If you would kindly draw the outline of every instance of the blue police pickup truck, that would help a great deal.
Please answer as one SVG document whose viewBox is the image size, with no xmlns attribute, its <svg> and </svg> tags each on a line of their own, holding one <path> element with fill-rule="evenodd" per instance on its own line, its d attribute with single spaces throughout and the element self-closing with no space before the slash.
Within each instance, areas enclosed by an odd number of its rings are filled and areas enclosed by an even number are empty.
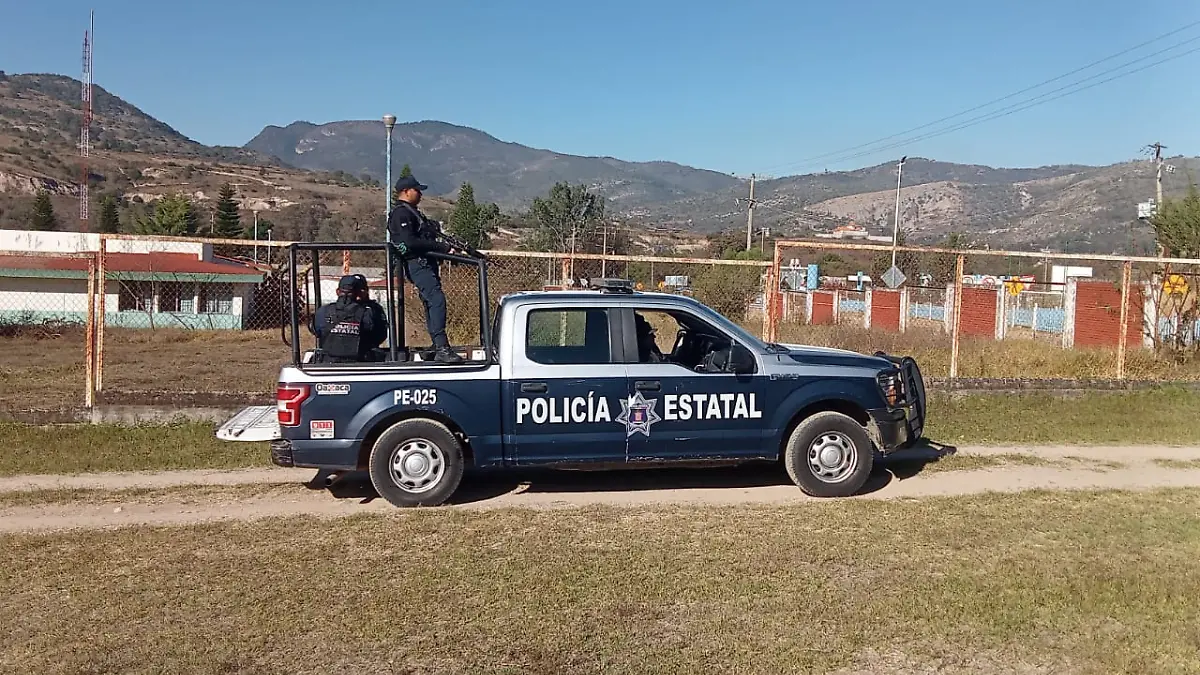
<svg viewBox="0 0 1200 675">
<path fill-rule="evenodd" d="M 700 463 L 779 462 L 802 492 L 819 497 L 851 496 L 862 488 L 877 457 L 911 445 L 922 436 L 926 402 L 923 378 L 913 358 L 764 342 L 701 302 L 682 295 L 637 292 L 625 280 L 599 280 L 592 290 L 525 292 L 507 295 L 498 302 L 492 321 L 483 321 L 484 346 L 459 365 L 428 362 L 323 364 L 305 357 L 280 371 L 276 406 L 246 408 L 224 424 L 216 435 L 225 440 L 271 440 L 271 461 L 283 467 L 310 467 L 334 472 L 367 471 L 377 492 L 395 506 L 437 506 L 453 496 L 466 470 L 520 467 L 612 469 Z"/>
</svg>

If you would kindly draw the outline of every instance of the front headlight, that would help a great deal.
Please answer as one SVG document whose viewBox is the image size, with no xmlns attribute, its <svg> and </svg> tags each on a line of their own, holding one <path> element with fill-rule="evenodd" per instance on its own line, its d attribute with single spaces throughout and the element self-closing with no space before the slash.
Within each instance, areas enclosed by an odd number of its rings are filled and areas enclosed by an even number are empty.
<svg viewBox="0 0 1200 675">
<path fill-rule="evenodd" d="M 903 393 L 902 380 L 899 371 L 885 371 L 876 376 L 881 391 L 888 405 L 893 407 L 899 405 L 903 402 Z"/>
</svg>

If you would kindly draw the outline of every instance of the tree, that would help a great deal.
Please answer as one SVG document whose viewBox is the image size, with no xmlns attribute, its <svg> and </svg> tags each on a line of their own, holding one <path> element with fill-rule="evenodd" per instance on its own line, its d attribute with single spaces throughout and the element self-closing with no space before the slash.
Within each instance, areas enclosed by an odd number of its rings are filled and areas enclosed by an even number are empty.
<svg viewBox="0 0 1200 675">
<path fill-rule="evenodd" d="M 120 216 L 117 201 L 112 195 L 103 197 L 100 203 L 100 211 L 98 227 L 98 231 L 102 233 L 114 234 L 120 232 Z"/>
<path fill-rule="evenodd" d="M 933 282 L 938 285 L 944 285 L 952 282 L 957 265 L 957 255 L 943 253 L 934 255 L 929 272 L 933 278 Z M 951 232 L 938 247 L 956 250 L 964 250 L 970 247 L 965 234 L 958 232 Z"/>
<path fill-rule="evenodd" d="M 604 199 L 590 192 L 582 185 L 572 186 L 565 182 L 554 184 L 546 198 L 535 198 L 530 209 L 530 217 L 536 229 L 529 243 L 535 250 L 559 252 L 583 252 L 598 251 L 600 244 L 600 226 L 604 221 Z"/>
<path fill-rule="evenodd" d="M 405 163 L 400 171 L 399 178 L 407 178 L 413 176 L 413 172 L 409 164 Z"/>
<path fill-rule="evenodd" d="M 186 195 L 178 194 L 163 196 L 156 203 L 150 216 L 139 219 L 135 228 L 138 234 L 144 234 L 184 236 L 196 235 L 198 220 L 196 212 L 191 202 Z"/>
<path fill-rule="evenodd" d="M 490 247 L 490 235 L 498 230 L 501 215 L 499 207 L 494 203 L 481 206 L 475 201 L 473 187 L 470 183 L 463 183 L 453 209 L 448 217 L 447 222 L 449 232 L 477 249 L 485 249 Z"/>
<path fill-rule="evenodd" d="M 906 283 L 914 283 L 920 271 L 920 259 L 917 253 L 905 251 L 896 251 L 895 264 L 906 277 Z M 879 277 L 888 271 L 892 265 L 892 252 L 881 253 L 875 256 L 872 265 L 872 276 Z M 905 246 L 907 233 L 902 227 L 897 234 L 897 246 Z"/>
<path fill-rule="evenodd" d="M 213 235 L 217 237 L 228 238 L 242 238 L 246 235 L 240 219 L 239 206 L 234 188 L 227 182 L 221 187 L 216 205 L 216 210 Z"/>
<path fill-rule="evenodd" d="M 1191 184 L 1187 194 L 1181 199 L 1164 199 L 1157 212 L 1151 221 L 1157 241 L 1164 249 L 1167 256 L 1174 257 L 1196 258 L 1200 253 L 1200 192 L 1195 184 Z"/>
<path fill-rule="evenodd" d="M 32 229 L 42 231 L 51 231 L 58 230 L 61 224 L 57 216 L 54 211 L 49 192 L 44 189 L 38 191 L 34 202 L 31 223 Z"/>
</svg>

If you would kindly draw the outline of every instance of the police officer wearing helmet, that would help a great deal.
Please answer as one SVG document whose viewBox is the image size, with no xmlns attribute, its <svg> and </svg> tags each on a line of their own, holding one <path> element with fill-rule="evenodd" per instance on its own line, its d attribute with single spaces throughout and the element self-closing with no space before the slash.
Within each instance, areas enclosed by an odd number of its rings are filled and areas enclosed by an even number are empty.
<svg viewBox="0 0 1200 675">
<path fill-rule="evenodd" d="M 309 328 L 316 335 L 324 363 L 372 361 L 372 352 L 386 340 L 388 332 L 387 320 L 381 306 L 369 298 L 367 280 L 360 273 L 341 277 L 337 290 L 338 299 L 317 309 Z"/>
<path fill-rule="evenodd" d="M 464 360 L 451 349 L 446 333 L 446 321 L 447 305 L 441 282 L 438 261 L 428 257 L 428 253 L 450 253 L 451 247 L 437 238 L 441 228 L 417 209 L 423 192 L 429 188 L 409 175 L 399 179 L 394 186 L 399 201 L 389 214 L 388 227 L 393 244 L 403 245 L 405 252 L 404 265 L 407 277 L 416 287 L 426 311 L 427 327 L 435 352 L 435 361 L 443 363 L 458 363 Z"/>
</svg>

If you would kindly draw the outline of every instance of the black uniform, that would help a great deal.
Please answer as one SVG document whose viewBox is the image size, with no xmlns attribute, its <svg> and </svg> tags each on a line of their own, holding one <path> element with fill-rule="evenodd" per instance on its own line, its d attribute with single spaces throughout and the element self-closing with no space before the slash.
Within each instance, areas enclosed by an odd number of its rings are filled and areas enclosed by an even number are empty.
<svg viewBox="0 0 1200 675">
<path fill-rule="evenodd" d="M 314 316 L 309 328 L 316 336 L 325 362 L 351 362 L 372 360 L 371 353 L 387 339 L 388 327 L 385 313 L 380 305 L 366 297 L 366 280 L 360 275 L 347 275 L 339 284 L 337 301 L 320 307 Z"/>
<path fill-rule="evenodd" d="M 441 283 L 438 261 L 428 258 L 426 254 L 433 252 L 449 253 L 450 247 L 437 239 L 438 228 L 416 208 L 403 200 L 389 213 L 388 226 L 393 244 L 402 244 L 407 249 L 404 262 L 406 276 L 416 287 L 426 310 L 427 327 L 434 349 L 449 350 L 449 342 L 445 331 L 447 306 Z"/>
</svg>

